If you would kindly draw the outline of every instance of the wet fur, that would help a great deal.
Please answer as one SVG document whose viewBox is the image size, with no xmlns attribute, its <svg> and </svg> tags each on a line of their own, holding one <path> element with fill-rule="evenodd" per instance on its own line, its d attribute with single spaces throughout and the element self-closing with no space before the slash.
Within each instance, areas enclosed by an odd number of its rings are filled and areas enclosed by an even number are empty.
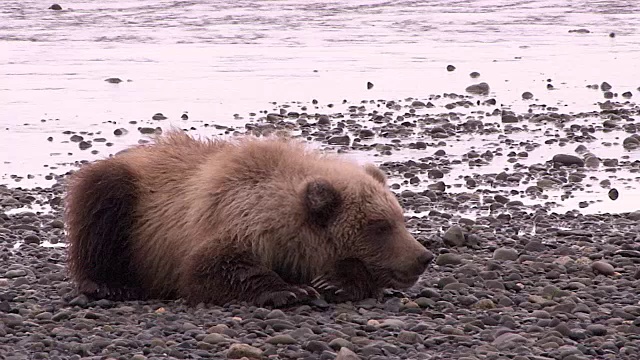
<svg viewBox="0 0 640 360">
<path fill-rule="evenodd" d="M 374 279 L 386 279 L 386 269 L 357 263 L 344 260 L 360 254 L 371 263 L 389 264 L 389 254 L 379 251 L 390 249 L 406 256 L 425 250 L 414 239 L 392 243 L 384 249 L 356 241 L 369 218 L 388 218 L 399 223 L 403 222 L 401 210 L 394 197 L 386 188 L 384 173 L 372 166 L 363 167 L 308 151 L 301 143 L 279 139 L 274 140 L 240 139 L 233 141 L 197 140 L 179 131 L 172 131 L 156 140 L 155 144 L 135 147 L 109 158 L 84 166 L 73 175 L 68 188 L 65 215 L 69 236 L 69 270 L 80 291 L 95 297 L 120 298 L 185 298 L 191 303 L 207 302 L 219 305 L 234 301 L 245 301 L 278 306 L 317 297 L 316 291 L 309 286 L 313 279 L 323 278 L 325 285 L 331 283 L 341 288 L 349 300 L 374 296 L 384 284 Z M 403 267 L 418 272 L 424 264 L 411 268 Z"/>
</svg>

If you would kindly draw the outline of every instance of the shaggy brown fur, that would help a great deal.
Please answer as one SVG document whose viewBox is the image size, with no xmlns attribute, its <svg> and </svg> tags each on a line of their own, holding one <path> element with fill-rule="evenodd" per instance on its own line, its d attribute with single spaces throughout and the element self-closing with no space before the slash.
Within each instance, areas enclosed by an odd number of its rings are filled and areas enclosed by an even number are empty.
<svg viewBox="0 0 640 360">
<path fill-rule="evenodd" d="M 233 301 L 245 301 L 263 305 L 281 306 L 317 297 L 319 291 L 331 301 L 355 300 L 378 295 L 383 288 L 405 288 L 414 284 L 433 257 L 405 228 L 402 208 L 387 187 L 385 175 L 373 165 L 362 166 L 305 149 L 302 144 L 290 140 L 276 139 L 197 140 L 179 131 L 173 131 L 156 140 L 155 144 L 135 147 L 109 158 L 85 165 L 76 172 L 69 183 L 65 215 L 69 237 L 69 269 L 81 292 L 96 297 L 119 298 L 185 298 L 191 303 L 224 304 Z"/>
</svg>

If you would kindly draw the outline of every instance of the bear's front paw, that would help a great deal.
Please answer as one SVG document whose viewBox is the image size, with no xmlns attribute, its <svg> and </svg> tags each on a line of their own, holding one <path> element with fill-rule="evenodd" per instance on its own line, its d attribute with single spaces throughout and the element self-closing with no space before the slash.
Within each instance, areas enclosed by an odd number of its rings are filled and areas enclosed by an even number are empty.
<svg viewBox="0 0 640 360">
<path fill-rule="evenodd" d="M 87 280 L 80 283 L 78 287 L 78 292 L 85 295 L 92 300 L 107 299 L 114 301 L 120 301 L 143 300 L 147 299 L 147 293 L 140 288 L 124 286 L 122 287 L 111 287 L 105 284 L 100 284 Z"/>
<path fill-rule="evenodd" d="M 264 306 L 283 307 L 308 301 L 316 299 L 320 296 L 314 288 L 305 285 L 299 286 L 293 286 L 293 285 L 288 288 L 282 289 L 283 290 L 268 291 L 258 296 L 255 302 L 259 306 Z"/>
<path fill-rule="evenodd" d="M 369 287 L 367 283 L 360 283 L 360 284 L 343 281 L 339 281 L 327 275 L 322 275 L 317 277 L 312 281 L 312 285 L 322 296 L 327 302 L 338 303 L 349 301 L 359 301 L 368 298 L 380 298 L 381 292 Z"/>
</svg>

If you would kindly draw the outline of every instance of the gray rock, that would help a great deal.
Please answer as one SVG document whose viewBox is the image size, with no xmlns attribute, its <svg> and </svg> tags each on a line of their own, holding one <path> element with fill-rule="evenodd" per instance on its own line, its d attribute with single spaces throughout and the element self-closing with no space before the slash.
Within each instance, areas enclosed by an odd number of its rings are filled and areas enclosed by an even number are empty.
<svg viewBox="0 0 640 360">
<path fill-rule="evenodd" d="M 533 98 L 533 94 L 530 92 L 527 91 L 522 94 L 522 99 L 527 100 L 529 100 Z"/>
<path fill-rule="evenodd" d="M 330 145 L 342 145 L 346 146 L 350 145 L 351 140 L 349 136 L 347 135 L 343 135 L 345 136 L 334 136 L 328 139 L 327 143 Z"/>
<path fill-rule="evenodd" d="M 61 220 L 56 220 L 58 219 L 54 220 L 50 223 L 50 226 L 53 228 L 63 229 L 64 227 L 64 222 Z"/>
<path fill-rule="evenodd" d="M 623 148 L 631 150 L 640 147 L 640 140 L 639 140 L 635 137 L 631 136 L 626 138 L 623 140 Z"/>
<path fill-rule="evenodd" d="M 285 313 L 281 310 L 279 309 L 275 309 L 271 311 L 266 315 L 267 320 L 268 319 L 284 319 L 287 317 Z"/>
<path fill-rule="evenodd" d="M 604 275 L 609 276 L 614 275 L 615 271 L 613 266 L 610 264 L 604 261 L 596 261 L 591 264 L 591 267 L 594 271 Z"/>
<path fill-rule="evenodd" d="M 12 270 L 9 270 L 5 272 L 4 277 L 9 278 L 14 278 L 23 277 L 27 275 L 27 272 L 23 269 L 16 269 Z"/>
<path fill-rule="evenodd" d="M 201 340 L 204 342 L 210 344 L 214 344 L 225 343 L 230 341 L 232 340 L 222 334 L 214 333 L 210 333 L 212 334 L 208 334 Z"/>
<path fill-rule="evenodd" d="M 524 248 L 525 251 L 534 252 L 543 252 L 547 250 L 547 246 L 536 240 L 533 240 L 526 244 Z"/>
<path fill-rule="evenodd" d="M 576 165 L 580 167 L 584 167 L 584 161 L 580 158 L 574 155 L 564 154 L 556 154 L 552 159 L 553 162 L 556 163 L 566 166 Z"/>
<path fill-rule="evenodd" d="M 324 351 L 333 351 L 333 350 L 327 343 L 320 341 L 316 340 L 312 340 L 308 342 L 304 345 L 305 350 L 309 351 L 313 353 L 321 353 Z"/>
<path fill-rule="evenodd" d="M 420 334 L 417 333 L 412 331 L 407 331 L 403 330 L 398 334 L 397 339 L 399 342 L 407 344 L 415 344 L 421 342 L 421 339 Z"/>
<path fill-rule="evenodd" d="M 475 84 L 468 86 L 465 90 L 470 93 L 472 94 L 481 95 L 488 95 L 490 90 L 490 89 L 489 85 L 485 82 L 480 82 L 482 83 Z"/>
<path fill-rule="evenodd" d="M 502 119 L 502 123 L 516 123 L 519 121 L 518 117 L 517 117 L 513 115 L 503 115 L 501 121 Z"/>
<path fill-rule="evenodd" d="M 11 328 L 14 327 L 18 327 L 23 325 L 24 320 L 22 316 L 18 314 L 15 314 L 9 313 L 0 318 L 0 323 L 5 323 L 3 324 Z"/>
<path fill-rule="evenodd" d="M 34 234 L 29 234 L 23 238 L 23 240 L 25 244 L 34 244 L 38 245 L 42 242 L 41 241 L 40 237 Z"/>
<path fill-rule="evenodd" d="M 269 338 L 265 341 L 266 343 L 273 344 L 286 344 L 284 345 L 291 344 L 296 344 L 297 342 L 298 341 L 291 336 L 287 334 L 283 334 L 281 335 L 276 335 Z"/>
<path fill-rule="evenodd" d="M 338 350 L 342 348 L 346 348 L 353 349 L 355 348 L 353 344 L 349 341 L 345 339 L 341 338 L 336 338 L 332 340 L 331 340 L 328 345 L 334 350 Z"/>
<path fill-rule="evenodd" d="M 443 253 L 445 254 L 440 254 L 437 258 L 435 264 L 440 266 L 453 265 L 457 265 L 462 263 L 462 259 L 460 255 L 452 253 Z"/>
<path fill-rule="evenodd" d="M 466 240 L 464 234 L 461 227 L 457 225 L 452 225 L 443 235 L 443 240 L 446 245 L 451 246 L 465 246 Z"/>
<path fill-rule="evenodd" d="M 82 294 L 79 295 L 70 301 L 69 300 L 69 305 L 73 306 L 86 307 L 89 301 L 86 295 Z"/>
<path fill-rule="evenodd" d="M 493 259 L 503 261 L 514 261 L 518 259 L 518 253 L 515 249 L 511 248 L 503 247 L 495 250 L 493 255 Z"/>
<path fill-rule="evenodd" d="M 383 328 L 399 329 L 400 330 L 405 328 L 406 327 L 406 323 L 402 320 L 398 319 L 385 319 L 381 321 L 380 327 Z"/>
<path fill-rule="evenodd" d="M 227 351 L 226 358 L 233 359 L 240 359 L 244 357 L 253 358 L 262 358 L 262 350 L 258 348 L 246 344 L 242 344 L 232 344 Z"/>
<path fill-rule="evenodd" d="M 591 325 L 587 325 L 586 330 L 594 336 L 604 336 L 608 333 L 607 327 L 601 324 L 589 324 Z"/>
<path fill-rule="evenodd" d="M 342 347 L 338 353 L 335 359 L 336 360 L 358 360 L 360 359 L 353 351 L 346 347 Z"/>
<path fill-rule="evenodd" d="M 507 332 L 496 337 L 492 343 L 497 348 L 500 350 L 505 350 L 514 348 L 529 342 L 529 340 L 523 336 L 515 333 Z"/>
</svg>

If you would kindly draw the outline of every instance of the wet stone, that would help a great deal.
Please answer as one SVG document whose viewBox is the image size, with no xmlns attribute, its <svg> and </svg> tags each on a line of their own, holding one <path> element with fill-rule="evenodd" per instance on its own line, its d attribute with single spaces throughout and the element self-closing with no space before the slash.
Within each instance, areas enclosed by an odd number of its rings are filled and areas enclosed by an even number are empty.
<svg viewBox="0 0 640 360">
<path fill-rule="evenodd" d="M 349 136 L 345 135 L 343 136 L 335 136 L 328 139 L 327 142 L 330 145 L 342 145 L 347 146 L 348 144 L 349 146 L 351 141 Z"/>
<path fill-rule="evenodd" d="M 584 166 L 584 161 L 578 157 L 574 155 L 562 154 L 558 154 L 553 157 L 552 162 L 567 166 L 576 165 L 581 167 Z"/>
<path fill-rule="evenodd" d="M 505 123 L 516 123 L 519 121 L 518 117 L 511 115 L 503 115 L 502 118 L 502 122 Z"/>
<path fill-rule="evenodd" d="M 527 91 L 522 94 L 522 99 L 527 100 L 529 100 L 533 98 L 533 94 L 530 92 Z"/>
<path fill-rule="evenodd" d="M 481 95 L 488 95 L 490 90 L 490 89 L 489 85 L 485 82 L 480 82 L 482 83 L 475 84 L 468 86 L 465 90 L 470 93 L 472 94 Z"/>
</svg>

